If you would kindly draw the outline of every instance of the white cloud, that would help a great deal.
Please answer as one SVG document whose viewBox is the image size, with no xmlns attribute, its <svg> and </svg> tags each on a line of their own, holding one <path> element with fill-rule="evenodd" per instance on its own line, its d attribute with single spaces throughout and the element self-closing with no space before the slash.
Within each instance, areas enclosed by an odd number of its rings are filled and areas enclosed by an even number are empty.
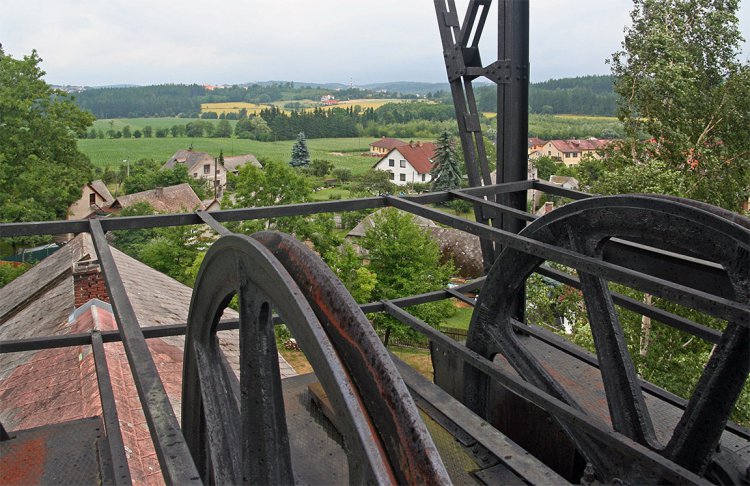
<svg viewBox="0 0 750 486">
<path fill-rule="evenodd" d="M 17 57 L 36 49 L 43 58 L 48 81 L 61 84 L 145 84 L 167 82 L 229 83 L 255 80 L 278 79 L 318 82 L 348 82 L 351 77 L 357 83 L 399 80 L 442 81 L 446 79 L 433 3 L 426 0 L 382 0 L 374 4 L 339 0 L 304 2 L 296 0 L 222 0 L 217 2 L 145 0 L 0 0 L 0 40 L 7 52 Z M 533 80 L 607 72 L 604 62 L 619 46 L 632 1 L 628 0 L 531 0 L 531 59 Z M 493 60 L 496 52 L 496 16 L 494 4 L 482 42 L 484 62 Z M 747 7 L 741 7 L 741 29 L 750 38 L 750 21 Z M 459 12 L 464 12 L 468 0 L 458 0 Z"/>
</svg>

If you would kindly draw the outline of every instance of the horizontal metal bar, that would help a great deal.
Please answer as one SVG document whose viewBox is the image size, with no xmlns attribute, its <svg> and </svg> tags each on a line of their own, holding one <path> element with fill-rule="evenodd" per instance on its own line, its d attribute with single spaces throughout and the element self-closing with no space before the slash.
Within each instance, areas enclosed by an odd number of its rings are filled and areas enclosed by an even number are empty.
<svg viewBox="0 0 750 486">
<path fill-rule="evenodd" d="M 330 212 L 344 212 L 385 207 L 386 203 L 384 197 L 373 197 L 359 199 L 295 204 L 289 205 L 223 210 L 210 213 L 216 221 L 225 222 L 305 215 Z M 196 213 L 180 213 L 137 216 L 104 218 L 99 220 L 104 231 L 136 229 L 201 224 L 205 223 Z M 34 222 L 30 223 L 0 223 L 0 237 L 9 237 L 89 232 L 89 220 L 74 220 L 69 221 Z"/>
<path fill-rule="evenodd" d="M 71 233 L 78 233 L 87 232 L 89 228 L 88 221 L 82 220 L 78 221 L 60 221 L 38 222 L 8 223 L 0 223 L 0 237 L 12 237 L 41 235 L 55 235 Z"/>
<path fill-rule="evenodd" d="M 662 323 L 679 330 L 684 331 L 701 338 L 713 344 L 717 344 L 721 338 L 722 333 L 716 330 L 677 315 L 643 303 L 622 294 L 615 292 L 611 292 L 612 298 L 616 304 L 645 316 L 655 319 Z M 536 272 L 577 289 L 581 289 L 580 279 L 561 271 L 552 268 L 546 265 L 541 265 Z"/>
<path fill-rule="evenodd" d="M 499 383 L 511 392 L 545 410 L 566 423 L 573 424 L 604 444 L 608 444 L 615 450 L 629 457 L 636 457 L 659 474 L 665 481 L 680 484 L 690 483 L 699 484 L 710 484 L 702 478 L 609 428 L 604 424 L 556 399 L 518 377 L 507 374 L 493 363 L 482 356 L 472 351 L 408 313 L 390 301 L 384 301 L 383 303 L 389 315 L 424 335 L 433 342 L 437 342 L 443 350 L 449 351 L 466 363 L 482 372 Z"/>
<path fill-rule="evenodd" d="M 0 354 L 41 350 L 75 346 L 91 345 L 91 333 L 79 333 L 56 336 L 0 341 Z M 186 324 L 182 324 L 151 326 L 141 328 L 144 338 L 149 339 L 178 336 L 183 336 L 186 332 Z M 104 343 L 118 342 L 122 341 L 120 330 L 99 332 Z M 218 330 L 234 330 L 239 328 L 239 320 L 221 320 L 218 325 Z"/>
<path fill-rule="evenodd" d="M 533 221 L 539 218 L 538 216 L 513 208 L 512 207 L 466 194 L 460 191 L 450 191 L 450 193 L 460 199 L 481 205 L 485 218 L 491 218 L 496 217 L 500 214 L 507 214 L 525 221 Z"/>
<path fill-rule="evenodd" d="M 556 184 L 553 184 L 549 182 L 535 179 L 531 181 L 532 183 L 532 189 L 539 190 L 546 193 L 576 200 L 586 199 L 592 197 L 592 195 L 587 193 L 570 189 L 566 189 Z"/>
<path fill-rule="evenodd" d="M 533 181 L 527 180 L 522 181 L 476 187 L 457 189 L 456 191 L 466 194 L 478 197 L 490 196 L 491 195 L 512 193 L 525 191 L 533 188 Z"/>
<path fill-rule="evenodd" d="M 672 300 L 677 303 L 723 319 L 730 320 L 746 327 L 750 327 L 750 307 L 745 304 L 697 290 L 578 253 L 509 232 L 463 219 L 429 208 L 418 205 L 399 197 L 387 196 L 389 205 L 448 225 L 483 238 L 490 239 L 508 247 L 549 260 L 556 261 L 584 272 L 600 276 L 606 279 L 634 287 L 646 292 Z"/>
</svg>

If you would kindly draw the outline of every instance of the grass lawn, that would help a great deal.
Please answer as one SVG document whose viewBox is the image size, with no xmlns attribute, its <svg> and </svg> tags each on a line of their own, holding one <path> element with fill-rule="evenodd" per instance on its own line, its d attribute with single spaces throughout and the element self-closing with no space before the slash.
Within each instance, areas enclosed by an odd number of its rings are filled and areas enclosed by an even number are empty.
<svg viewBox="0 0 750 486">
<path fill-rule="evenodd" d="M 332 188 L 327 188 L 313 193 L 311 197 L 312 201 L 327 201 L 332 200 L 331 195 L 335 198 L 342 199 L 351 199 L 350 190 L 334 187 Z"/>
<path fill-rule="evenodd" d="M 455 315 L 447 319 L 445 325 L 447 327 L 459 329 L 468 329 L 471 319 L 474 308 L 469 306 L 465 307 L 457 307 Z"/>
<path fill-rule="evenodd" d="M 430 352 L 426 350 L 407 347 L 393 346 L 388 348 L 398 357 L 431 381 L 433 380 L 433 368 L 431 360 Z M 279 352 L 295 370 L 299 374 L 306 374 L 312 372 L 313 369 L 303 352 L 286 350 L 283 346 L 279 346 Z"/>
<path fill-rule="evenodd" d="M 254 154 L 260 159 L 284 162 L 288 161 L 294 141 L 262 142 L 251 140 L 220 138 L 170 138 L 112 139 L 82 139 L 78 141 L 78 148 L 87 155 L 96 166 L 120 166 L 124 160 L 135 161 L 145 158 L 166 162 L 176 151 L 188 148 L 191 144 L 195 150 L 207 152 L 217 157 L 222 149 L 225 156 L 229 156 L 250 153 Z M 376 158 L 359 155 L 369 150 L 370 138 L 333 138 L 307 140 L 312 159 L 326 159 L 333 163 L 335 168 L 341 167 L 350 169 L 354 175 L 361 175 L 368 171 L 376 162 Z"/>
</svg>

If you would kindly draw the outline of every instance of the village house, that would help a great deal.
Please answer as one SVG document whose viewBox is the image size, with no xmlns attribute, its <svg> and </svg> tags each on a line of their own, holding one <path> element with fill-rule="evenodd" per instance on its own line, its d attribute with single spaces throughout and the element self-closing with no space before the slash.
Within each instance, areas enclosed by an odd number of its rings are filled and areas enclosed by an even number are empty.
<svg viewBox="0 0 750 486">
<path fill-rule="evenodd" d="M 225 166 L 208 153 L 188 149 L 178 151 L 166 162 L 162 168 L 167 169 L 172 169 L 178 164 L 184 165 L 187 169 L 189 175 L 195 179 L 204 180 L 209 188 L 214 189 L 222 189 L 226 184 L 227 179 Z"/>
<path fill-rule="evenodd" d="M 429 173 L 432 168 L 432 158 L 434 157 L 435 147 L 434 143 L 412 142 L 392 149 L 374 165 L 373 169 L 389 172 L 391 181 L 397 185 L 402 186 L 413 183 L 426 183 L 431 181 L 431 176 Z"/>
<path fill-rule="evenodd" d="M 542 156 L 546 156 L 560 161 L 564 163 L 568 166 L 573 166 L 579 164 L 586 156 L 601 159 L 600 151 L 608 145 L 609 141 L 593 138 L 579 140 L 575 139 L 571 140 L 552 140 L 548 142 L 539 150 L 530 155 L 531 158 L 538 158 Z"/>
<path fill-rule="evenodd" d="M 114 197 L 112 196 L 105 183 L 101 180 L 96 180 L 83 186 L 82 191 L 82 197 L 68 208 L 68 220 L 85 219 L 108 207 L 114 201 Z"/>
<path fill-rule="evenodd" d="M 370 154 L 375 155 L 384 156 L 393 149 L 399 146 L 407 145 L 407 142 L 394 138 L 383 137 L 370 144 Z"/>
<path fill-rule="evenodd" d="M 203 203 L 189 184 L 185 183 L 178 185 L 144 191 L 137 193 L 121 196 L 115 199 L 109 207 L 109 212 L 118 212 L 124 208 L 130 207 L 138 203 L 144 202 L 149 204 L 154 210 L 160 213 L 176 213 L 191 212 L 197 209 L 204 210 L 206 209 Z"/>
<path fill-rule="evenodd" d="M 533 137 L 529 137 L 528 140 L 528 155 L 530 155 L 534 152 L 539 151 L 543 148 L 546 143 L 546 141 L 539 138 Z"/>
<path fill-rule="evenodd" d="M 226 171 L 232 173 L 236 175 L 241 167 L 248 164 L 252 165 L 258 168 L 262 168 L 262 164 L 258 160 L 256 156 L 252 154 L 245 154 L 236 156 L 224 157 L 224 167 Z"/>
</svg>

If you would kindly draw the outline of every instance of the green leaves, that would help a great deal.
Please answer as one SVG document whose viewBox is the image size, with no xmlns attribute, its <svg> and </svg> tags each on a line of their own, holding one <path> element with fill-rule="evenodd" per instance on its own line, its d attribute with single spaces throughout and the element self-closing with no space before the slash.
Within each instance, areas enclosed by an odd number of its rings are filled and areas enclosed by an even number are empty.
<svg viewBox="0 0 750 486">
<path fill-rule="evenodd" d="M 611 60 L 613 73 L 616 77 L 615 90 L 619 97 L 619 118 L 624 122 L 627 138 L 620 151 L 610 154 L 617 162 L 617 177 L 637 185 L 642 170 L 625 170 L 627 166 L 659 162 L 679 180 L 667 185 L 682 186 L 678 195 L 704 201 L 738 212 L 750 193 L 750 66 L 737 60 L 741 38 L 736 17 L 738 0 L 635 0 L 632 15 L 633 25 L 627 30 L 622 50 L 614 54 Z M 642 131 L 653 139 L 650 143 L 638 143 Z"/>
<path fill-rule="evenodd" d="M 66 217 L 68 206 L 80 197 L 82 186 L 90 180 L 92 169 L 89 159 L 76 149 L 76 136 L 84 134 L 93 121 L 92 115 L 79 109 L 66 94 L 52 89 L 41 77 L 45 74 L 38 65 L 42 62 L 35 51 L 21 60 L 11 58 L 0 49 L 0 219 L 7 221 L 26 221 L 40 219 L 62 219 Z M 19 207 L 27 209 L 19 212 Z"/>
<path fill-rule="evenodd" d="M 432 191 L 446 191 L 456 189 L 461 186 L 462 178 L 461 167 L 452 138 L 448 132 L 444 130 L 439 137 L 436 144 L 435 154 L 433 160 L 433 166 L 430 172 L 432 179 Z"/>
</svg>

